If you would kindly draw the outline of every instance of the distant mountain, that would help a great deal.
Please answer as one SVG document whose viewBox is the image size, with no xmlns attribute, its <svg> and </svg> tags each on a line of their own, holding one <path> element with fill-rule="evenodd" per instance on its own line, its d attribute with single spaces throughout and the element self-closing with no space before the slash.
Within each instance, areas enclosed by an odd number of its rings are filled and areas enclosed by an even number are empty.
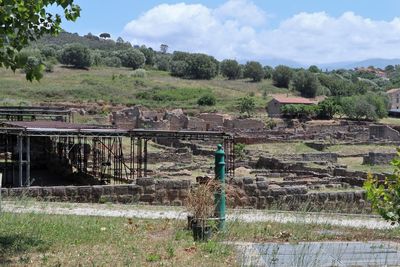
<svg viewBox="0 0 400 267">
<path fill-rule="evenodd" d="M 400 59 L 383 59 L 378 58 L 374 59 L 369 59 L 361 61 L 355 62 L 342 62 L 334 63 L 322 64 L 318 64 L 318 68 L 319 67 L 324 70 L 326 69 L 330 70 L 335 69 L 353 69 L 357 67 L 364 67 L 373 66 L 376 68 L 380 68 L 384 69 L 387 65 L 393 65 L 400 64 Z"/>
</svg>

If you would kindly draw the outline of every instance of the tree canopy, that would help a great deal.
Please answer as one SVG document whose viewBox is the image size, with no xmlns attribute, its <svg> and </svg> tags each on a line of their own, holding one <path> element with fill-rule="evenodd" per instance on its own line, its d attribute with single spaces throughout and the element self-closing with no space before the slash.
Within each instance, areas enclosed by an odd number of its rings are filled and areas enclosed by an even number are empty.
<svg viewBox="0 0 400 267">
<path fill-rule="evenodd" d="M 60 24 L 62 20 L 59 14 L 52 14 L 47 11 L 47 8 L 52 5 L 60 6 L 63 10 L 65 18 L 70 21 L 74 21 L 80 16 L 80 7 L 73 3 L 73 0 L 28 0 L 24 1 L 16 0 L 8 0 L 6 1 L 0 1 L 0 67 L 10 68 L 14 71 L 19 68 L 24 68 L 27 62 L 20 63 L 17 58 L 18 52 L 30 42 L 36 40 L 45 34 L 57 35 L 61 30 Z M 31 68 L 27 68 L 26 78 L 31 81 L 34 79 L 40 80 L 41 76 L 37 71 L 30 72 Z"/>
</svg>

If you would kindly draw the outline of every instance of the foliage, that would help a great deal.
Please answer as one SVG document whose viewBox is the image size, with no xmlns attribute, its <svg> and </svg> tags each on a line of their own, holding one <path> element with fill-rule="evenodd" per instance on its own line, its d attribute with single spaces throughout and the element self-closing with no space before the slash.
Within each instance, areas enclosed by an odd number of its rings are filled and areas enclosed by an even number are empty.
<svg viewBox="0 0 400 267">
<path fill-rule="evenodd" d="M 180 60 L 178 61 L 172 61 L 170 67 L 171 75 L 177 77 L 185 77 L 187 73 L 188 65 L 186 62 L 187 61 Z"/>
<path fill-rule="evenodd" d="M 121 59 L 122 66 L 131 68 L 136 69 L 143 67 L 145 63 L 145 57 L 143 53 L 137 49 L 136 49 L 130 48 L 132 49 L 123 50 L 118 52 L 117 56 Z"/>
<path fill-rule="evenodd" d="M 132 72 L 132 77 L 139 78 L 145 78 L 147 77 L 147 73 L 145 69 L 137 69 Z"/>
<path fill-rule="evenodd" d="M 110 67 L 115 67 L 117 68 L 122 66 L 122 63 L 120 58 L 116 56 L 108 56 L 110 57 L 105 57 L 103 60 L 104 65 Z"/>
<path fill-rule="evenodd" d="M 292 70 L 288 67 L 283 65 L 280 65 L 276 67 L 273 73 L 272 78 L 273 81 L 275 86 L 282 88 L 289 88 L 290 81 L 293 75 L 293 74 Z"/>
<path fill-rule="evenodd" d="M 274 70 L 271 66 L 264 66 L 263 68 L 265 75 L 264 74 L 264 79 L 271 79 L 273 74 Z"/>
<path fill-rule="evenodd" d="M 196 103 L 201 106 L 214 106 L 216 103 L 216 99 L 214 95 L 209 94 L 201 96 Z"/>
<path fill-rule="evenodd" d="M 251 115 L 255 112 L 255 108 L 256 106 L 254 98 L 249 96 L 246 96 L 246 97 L 239 99 L 239 105 L 238 103 L 240 113 L 245 114 L 246 114 L 247 117 L 251 117 Z"/>
<path fill-rule="evenodd" d="M 293 104 L 292 104 L 288 104 L 281 107 L 281 110 L 282 114 L 285 118 L 289 118 L 294 119 L 292 118 L 306 119 L 310 119 L 315 118 L 318 113 L 318 106 L 316 105 Z"/>
<path fill-rule="evenodd" d="M 165 71 L 169 71 L 170 69 L 171 60 L 169 56 L 162 54 L 155 56 L 155 66 L 158 70 Z"/>
<path fill-rule="evenodd" d="M 241 74 L 241 68 L 238 62 L 235 60 L 225 59 L 227 60 L 223 60 L 220 65 L 221 73 L 224 76 L 231 80 L 234 80 L 240 78 Z"/>
<path fill-rule="evenodd" d="M 31 1 L 8 0 L 6 1 L 1 1 L 0 12 L 0 67 L 10 68 L 14 71 L 18 68 L 22 68 L 26 65 L 21 65 L 16 58 L 17 53 L 30 42 L 36 40 L 45 34 L 49 34 L 54 35 L 60 32 L 61 18 L 59 14 L 53 15 L 45 9 L 51 5 L 61 6 L 63 10 L 66 19 L 72 21 L 79 17 L 80 13 L 80 7 L 74 4 L 72 0 L 41 0 Z M 37 68 L 32 68 L 29 65 L 26 69 L 26 78 L 31 81 L 34 79 L 39 80 L 42 76 L 37 70 Z"/>
<path fill-rule="evenodd" d="M 204 79 L 208 80 L 214 78 L 218 73 L 218 61 L 217 61 L 211 56 L 210 56 L 203 54 L 190 54 L 187 59 L 186 61 L 187 63 L 186 74 L 185 76 L 192 79 Z"/>
<path fill-rule="evenodd" d="M 341 108 L 341 112 L 346 116 L 351 119 L 360 120 L 360 119 L 371 120 L 375 121 L 376 120 L 387 116 L 387 101 L 386 97 L 375 93 L 370 92 L 365 95 L 359 95 L 346 97 L 342 97 L 339 101 Z"/>
<path fill-rule="evenodd" d="M 367 180 L 364 184 L 364 188 L 366 191 L 368 200 L 371 202 L 372 208 L 378 212 L 385 220 L 390 221 L 393 225 L 400 223 L 400 158 L 400 150 L 397 157 L 392 162 L 392 166 L 394 167 L 394 171 L 392 175 L 386 176 L 383 183 L 369 174 Z"/>
<path fill-rule="evenodd" d="M 243 158 L 245 154 L 245 149 L 246 145 L 242 143 L 236 143 L 234 146 L 234 153 L 235 157 L 239 159 L 243 159 Z"/>
<path fill-rule="evenodd" d="M 89 49 L 86 47 L 78 43 L 76 43 L 68 46 L 64 48 L 60 56 L 60 63 L 67 65 L 70 65 L 76 68 L 86 68 L 91 66 L 92 62 L 91 54 Z"/>
<path fill-rule="evenodd" d="M 99 36 L 99 37 L 107 39 L 107 38 L 111 38 L 111 35 L 108 33 L 101 33 Z"/>
<path fill-rule="evenodd" d="M 31 81 L 31 80 L 36 79 L 40 80 L 43 76 L 43 70 L 45 69 L 45 65 L 41 62 L 41 60 L 35 57 L 28 57 L 28 58 L 24 67 L 24 70 L 26 74 L 26 78 Z"/>
<path fill-rule="evenodd" d="M 262 80 L 264 78 L 265 74 L 262 65 L 258 62 L 254 61 L 250 61 L 246 63 L 243 74 L 245 78 L 251 78 L 254 82 L 258 82 Z"/>
<path fill-rule="evenodd" d="M 318 103 L 317 116 L 320 119 L 332 119 L 339 111 L 339 107 L 336 102 L 332 99 L 326 99 Z"/>
<path fill-rule="evenodd" d="M 315 65 L 311 65 L 308 69 L 308 71 L 314 73 L 318 73 L 322 71 Z"/>
<path fill-rule="evenodd" d="M 140 52 L 142 52 L 145 57 L 145 64 L 149 66 L 153 66 L 154 65 L 155 53 L 152 48 L 148 48 L 144 45 L 139 48 Z"/>
<path fill-rule="evenodd" d="M 311 97 L 309 98 L 315 97 L 317 91 L 319 86 L 319 84 L 315 74 L 314 74 L 309 71 L 301 70 L 297 72 L 296 72 L 293 78 L 293 85 L 294 89 L 300 92 L 303 97 Z"/>
</svg>

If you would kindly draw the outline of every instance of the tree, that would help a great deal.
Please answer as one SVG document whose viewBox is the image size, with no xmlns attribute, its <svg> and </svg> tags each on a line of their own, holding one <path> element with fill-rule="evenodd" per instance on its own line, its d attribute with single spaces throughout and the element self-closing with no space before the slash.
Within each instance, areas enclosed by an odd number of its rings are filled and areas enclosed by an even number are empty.
<svg viewBox="0 0 400 267">
<path fill-rule="evenodd" d="M 299 92 L 300 92 L 303 97 L 311 97 L 309 98 L 315 97 L 317 91 L 319 86 L 319 84 L 315 74 L 314 74 L 309 71 L 301 70 L 297 72 L 296 72 L 293 78 L 293 85 L 295 90 Z"/>
<path fill-rule="evenodd" d="M 232 80 L 240 78 L 241 74 L 241 68 L 239 64 L 236 60 L 232 60 L 226 59 L 227 60 L 223 60 L 220 65 L 221 73 L 222 75 L 226 77 L 230 80 Z"/>
<path fill-rule="evenodd" d="M 91 66 L 92 62 L 91 53 L 89 49 L 81 44 L 77 43 L 66 46 L 63 50 L 60 57 L 60 63 L 67 65 L 70 65 L 76 68 L 86 68 Z"/>
<path fill-rule="evenodd" d="M 184 77 L 187 75 L 187 71 L 188 65 L 185 61 L 172 61 L 170 67 L 171 75 L 177 77 Z"/>
<path fill-rule="evenodd" d="M 246 114 L 247 117 L 252 117 L 250 116 L 254 113 L 256 105 L 255 102 L 254 98 L 249 96 L 246 96 L 246 97 L 239 99 L 239 109 L 240 113 L 245 114 Z"/>
<path fill-rule="evenodd" d="M 161 44 L 160 46 L 160 50 L 162 54 L 166 54 L 168 50 L 168 45 L 164 44 Z"/>
<path fill-rule="evenodd" d="M 258 62 L 254 61 L 250 61 L 248 62 L 247 62 L 244 68 L 244 72 L 243 74 L 245 78 L 251 78 L 254 82 L 258 82 L 262 80 L 263 79 L 265 74 L 262 65 Z"/>
<path fill-rule="evenodd" d="M 160 54 L 155 57 L 155 65 L 158 70 L 165 71 L 169 71 L 170 69 L 170 65 L 171 61 L 169 56 L 168 55 Z"/>
<path fill-rule="evenodd" d="M 149 66 L 153 66 L 154 65 L 154 61 L 155 53 L 152 48 L 147 48 L 146 46 L 142 45 L 139 49 L 143 54 L 145 57 L 145 64 Z"/>
<path fill-rule="evenodd" d="M 264 79 L 271 79 L 273 74 L 274 69 L 270 66 L 265 66 L 263 67 L 264 71 L 265 75 L 264 74 Z"/>
<path fill-rule="evenodd" d="M 111 35 L 108 33 L 102 33 L 98 36 L 105 39 L 111 38 Z"/>
<path fill-rule="evenodd" d="M 218 71 L 217 65 L 218 65 L 215 59 L 211 56 L 210 56 L 203 54 L 190 54 L 186 60 L 187 64 L 187 69 L 186 67 L 187 72 L 185 76 L 186 76 L 192 79 L 204 79 L 208 80 L 214 78 L 217 74 L 217 69 Z"/>
<path fill-rule="evenodd" d="M 291 69 L 289 67 L 282 65 L 280 65 L 276 67 L 273 73 L 272 79 L 275 86 L 283 88 L 289 88 L 290 81 L 292 77 L 293 74 Z"/>
<path fill-rule="evenodd" d="M 17 53 L 31 41 L 34 41 L 46 34 L 55 35 L 61 31 L 61 16 L 52 14 L 46 9 L 52 5 L 62 6 L 65 18 L 70 21 L 74 21 L 80 16 L 80 7 L 74 4 L 72 0 L 43 0 L 29 1 L 9 0 L 0 2 L 0 67 L 10 68 L 14 71 L 19 68 L 24 68 L 24 63 L 19 62 L 17 58 Z M 40 72 L 34 71 L 29 67 L 26 73 L 26 78 L 31 81 L 34 79 L 39 80 L 42 76 Z"/>
<path fill-rule="evenodd" d="M 312 72 L 313 73 L 318 73 L 322 71 L 315 65 L 311 65 L 308 69 L 308 71 Z"/>
<path fill-rule="evenodd" d="M 122 66 L 131 68 L 136 69 L 143 67 L 145 63 L 145 58 L 144 54 L 137 49 L 131 48 L 132 49 L 128 49 L 120 51 L 117 55 L 121 60 L 122 64 Z"/>
<path fill-rule="evenodd" d="M 380 214 L 385 220 L 390 221 L 394 225 L 400 223 L 400 193 L 400 154 L 398 151 L 398 155 L 391 163 L 394 168 L 393 174 L 385 177 L 384 181 L 380 181 L 376 178 L 369 174 L 367 179 L 363 187 L 367 194 L 367 198 L 371 203 L 372 208 Z"/>
<path fill-rule="evenodd" d="M 331 99 L 328 98 L 318 103 L 317 117 L 320 119 L 332 119 L 339 111 L 339 107 L 335 101 Z"/>
</svg>

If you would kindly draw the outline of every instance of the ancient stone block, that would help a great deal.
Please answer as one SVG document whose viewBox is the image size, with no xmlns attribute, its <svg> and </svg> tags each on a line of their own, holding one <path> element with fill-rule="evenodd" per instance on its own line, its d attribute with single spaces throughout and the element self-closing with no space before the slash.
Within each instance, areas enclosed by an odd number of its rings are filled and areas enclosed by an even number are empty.
<svg viewBox="0 0 400 267">
<path fill-rule="evenodd" d="M 129 193 L 129 186 L 127 185 L 115 185 L 114 188 L 114 193 L 117 195 L 128 195 Z"/>
<path fill-rule="evenodd" d="M 63 198 L 66 196 L 66 190 L 64 186 L 56 186 L 52 188 L 52 196 L 62 199 Z"/>
<path fill-rule="evenodd" d="M 114 193 L 114 186 L 112 185 L 104 185 L 103 188 L 103 194 L 106 195 L 113 195 Z"/>
<path fill-rule="evenodd" d="M 155 201 L 155 195 L 153 194 L 145 194 L 141 196 L 140 195 L 139 201 L 149 203 L 151 203 Z"/>
<path fill-rule="evenodd" d="M 260 190 L 264 190 L 268 188 L 268 182 L 262 181 L 258 181 L 257 183 L 256 181 L 257 188 Z"/>
<path fill-rule="evenodd" d="M 254 179 L 250 177 L 247 177 L 243 178 L 243 183 L 246 184 L 252 184 L 254 181 Z"/>
<path fill-rule="evenodd" d="M 146 186 L 153 185 L 155 184 L 155 180 L 154 178 L 150 178 L 146 177 L 147 178 L 137 178 L 136 180 L 136 184 L 140 186 Z"/>
<path fill-rule="evenodd" d="M 191 184 L 190 180 L 171 180 L 166 184 L 168 190 L 169 189 L 186 189 L 190 188 Z"/>
</svg>

